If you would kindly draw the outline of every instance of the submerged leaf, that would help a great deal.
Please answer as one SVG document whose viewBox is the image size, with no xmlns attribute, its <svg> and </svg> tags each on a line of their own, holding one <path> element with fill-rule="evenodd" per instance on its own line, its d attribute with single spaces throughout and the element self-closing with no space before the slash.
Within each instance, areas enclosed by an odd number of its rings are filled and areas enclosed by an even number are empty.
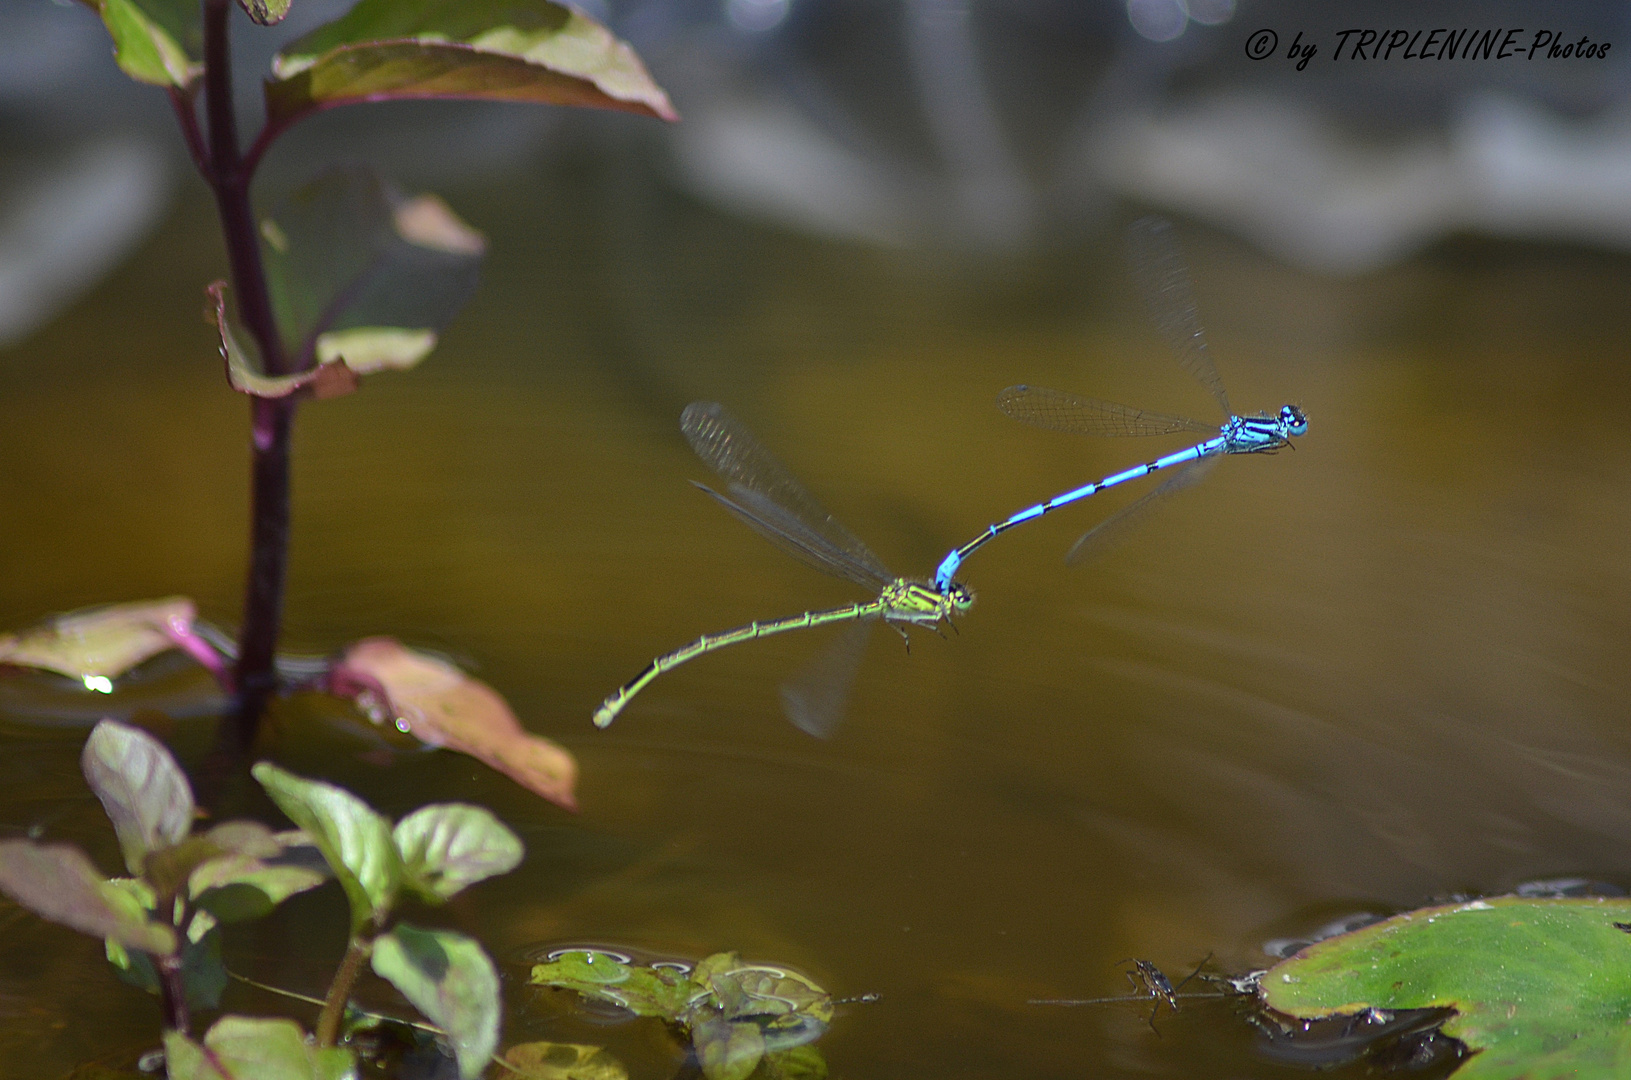
<svg viewBox="0 0 1631 1080">
<path fill-rule="evenodd" d="M 377 720 L 389 719 L 427 744 L 449 748 L 475 757 L 536 793 L 568 809 L 577 809 L 574 794 L 577 766 L 571 754 L 553 742 L 524 731 L 502 697 L 489 686 L 467 675 L 450 663 L 407 648 L 390 638 L 371 638 L 353 645 L 331 672 L 331 692 L 352 698 Z"/>
<path fill-rule="evenodd" d="M 828 1068 L 822 1053 L 813 1045 L 805 1044 L 790 1049 L 769 1051 L 763 1059 L 755 1076 L 761 1080 L 827 1080 Z"/>
<path fill-rule="evenodd" d="M 269 122 L 280 128 L 317 109 L 363 101 L 422 98 L 499 100 L 609 108 L 669 119 L 677 118 L 663 90 L 655 84 L 632 49 L 583 13 L 548 0 L 362 0 L 345 15 L 286 46 L 273 61 L 274 79 L 265 87 Z"/>
<path fill-rule="evenodd" d="M 189 782 L 166 747 L 143 730 L 104 719 L 95 726 L 82 751 L 81 762 L 84 775 L 113 823 L 128 869 L 140 876 L 149 853 L 181 843 L 190 833 L 194 812 L 194 801 Z"/>
<path fill-rule="evenodd" d="M 41 917 L 90 935 L 111 939 L 128 948 L 167 956 L 177 949 L 176 935 L 170 927 L 150 921 L 140 901 L 131 892 L 103 879 L 84 853 L 69 845 L 37 845 L 27 840 L 0 841 L 0 891 Z"/>
<path fill-rule="evenodd" d="M 625 1067 L 604 1048 L 590 1045 L 544 1042 L 516 1044 L 506 1051 L 503 1061 L 523 1080 L 627 1080 L 628 1073 Z"/>
<path fill-rule="evenodd" d="M 296 367 L 340 362 L 358 374 L 411 367 L 421 361 L 475 290 L 486 243 L 482 235 L 459 219 L 443 201 L 430 194 L 407 198 L 364 164 L 333 167 L 293 193 L 262 223 L 263 253 L 279 334 Z"/>
<path fill-rule="evenodd" d="M 424 929 L 400 922 L 388 933 L 376 938 L 370 960 L 375 973 L 391 982 L 424 1015 L 447 1033 L 454 1046 L 462 1077 L 466 1080 L 481 1075 L 497 1043 L 500 1013 L 498 973 L 482 947 L 471 938 L 449 931 Z"/>
<path fill-rule="evenodd" d="M 203 65 L 200 60 L 201 26 L 200 5 L 194 0 L 84 0 L 100 15 L 114 42 L 116 63 L 125 74 L 140 82 L 186 90 L 203 74 Z"/>
<path fill-rule="evenodd" d="M 303 778 L 264 761 L 254 766 L 251 772 L 282 811 L 310 837 L 341 884 L 351 905 L 353 934 L 370 919 L 382 926 L 393 904 L 404 873 L 388 820 L 350 792 L 330 784 Z"/>
<path fill-rule="evenodd" d="M 699 1024 L 693 1031 L 693 1042 L 704 1073 L 708 1080 L 747 1080 L 758 1066 L 765 1053 L 764 1035 L 756 1024 L 716 1019 Z"/>
<path fill-rule="evenodd" d="M 489 811 L 481 807 L 459 804 L 432 804 L 410 814 L 395 825 L 394 838 L 405 866 L 407 883 L 427 899 L 440 903 L 468 886 L 486 878 L 509 872 L 520 862 L 524 851 L 520 839 Z"/>
<path fill-rule="evenodd" d="M 40 668 L 82 680 L 90 688 L 111 691 L 111 682 L 144 661 L 172 647 L 181 647 L 208 666 L 215 653 L 191 629 L 197 613 L 192 601 L 182 596 L 164 599 L 98 607 L 60 615 L 19 634 L 0 635 L 0 664 Z"/>
<path fill-rule="evenodd" d="M 1313 945 L 1268 971 L 1261 982 L 1263 998 L 1272 1009 L 1306 1019 L 1378 1009 L 1454 1008 L 1457 1014 L 1443 1024 L 1443 1033 L 1465 1042 L 1475 1053 L 1456 1073 L 1458 1080 L 1533 1080 L 1623 1076 L 1631 1055 L 1631 932 L 1631 899 L 1537 899 L 1501 897 L 1413 911 Z"/>
</svg>

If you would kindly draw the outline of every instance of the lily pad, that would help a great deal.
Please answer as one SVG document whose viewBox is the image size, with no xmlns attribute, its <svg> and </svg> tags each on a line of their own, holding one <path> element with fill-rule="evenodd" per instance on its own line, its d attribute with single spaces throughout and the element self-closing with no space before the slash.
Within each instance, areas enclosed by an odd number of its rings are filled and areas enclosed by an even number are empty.
<svg viewBox="0 0 1631 1080">
<path fill-rule="evenodd" d="M 453 1043 L 462 1078 L 469 1080 L 482 1074 L 498 1041 L 500 1010 L 498 975 L 489 957 L 477 942 L 461 934 L 443 930 L 427 930 L 403 922 L 375 940 L 370 960 L 375 973 L 391 982 L 421 1013 L 444 1030 Z"/>
<path fill-rule="evenodd" d="M 1452 1008 L 1457 1011 L 1441 1030 L 1465 1043 L 1476 1053 L 1455 1075 L 1471 1080 L 1538 1080 L 1624 1077 L 1631 1060 L 1631 936 L 1631 900 L 1598 898 L 1544 899 L 1502 897 L 1416 910 L 1310 946 L 1264 975 L 1261 995 L 1272 1009 L 1303 1019 L 1376 1010 Z"/>
<path fill-rule="evenodd" d="M 362 0 L 345 15 L 286 46 L 273 60 L 273 79 L 265 86 L 269 125 L 277 130 L 316 110 L 355 102 L 423 98 L 499 100 L 618 109 L 668 119 L 677 118 L 664 91 L 653 82 L 634 51 L 587 15 L 551 0 Z"/>
<path fill-rule="evenodd" d="M 262 251 L 279 334 L 295 370 L 342 361 L 356 375 L 412 367 L 431 351 L 438 337 L 474 292 L 487 241 L 434 195 L 405 196 L 365 164 L 334 167 L 288 196 L 262 224 Z"/>
<path fill-rule="evenodd" d="M 543 797 L 567 809 L 577 809 L 574 793 L 577 765 L 572 755 L 553 741 L 525 732 L 503 698 L 488 685 L 471 677 L 446 661 L 412 650 L 389 638 L 370 638 L 351 646 L 331 671 L 329 689 L 335 694 L 353 698 L 361 709 L 378 723 L 390 722 L 429 745 L 451 749 L 473 756 Z"/>
<path fill-rule="evenodd" d="M 88 688 L 111 693 L 112 681 L 148 659 L 168 649 L 179 646 L 218 673 L 225 666 L 215 652 L 193 631 L 196 609 L 192 601 L 182 596 L 163 599 L 91 608 L 54 617 L 35 627 L 16 634 L 0 635 L 0 665 L 26 666 L 51 671 L 82 680 Z"/>
<path fill-rule="evenodd" d="M 545 1042 L 534 1042 L 514 1045 L 504 1055 L 504 1063 L 523 1080 L 627 1080 L 628 1070 L 604 1048 L 591 1045 Z"/>
</svg>

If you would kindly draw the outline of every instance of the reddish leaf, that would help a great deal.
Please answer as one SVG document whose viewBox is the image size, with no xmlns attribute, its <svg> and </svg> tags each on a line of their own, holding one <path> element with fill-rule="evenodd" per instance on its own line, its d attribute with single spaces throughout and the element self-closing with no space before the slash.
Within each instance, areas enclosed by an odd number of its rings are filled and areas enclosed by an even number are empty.
<svg viewBox="0 0 1631 1080">
<path fill-rule="evenodd" d="M 330 674 L 330 690 L 351 698 L 378 723 L 389 720 L 429 745 L 450 748 L 476 757 L 534 792 L 567 809 L 577 810 L 574 794 L 577 766 L 570 752 L 547 739 L 525 732 L 499 693 L 445 661 L 409 649 L 390 638 L 369 638 L 352 646 Z"/>
<path fill-rule="evenodd" d="M 197 611 L 192 601 L 182 596 L 94 608 L 58 616 L 20 634 L 0 635 L 0 665 L 26 666 L 54 671 L 84 681 L 89 688 L 111 692 L 111 680 L 166 649 L 179 646 L 221 678 L 227 670 L 224 661 L 192 630 Z"/>
</svg>

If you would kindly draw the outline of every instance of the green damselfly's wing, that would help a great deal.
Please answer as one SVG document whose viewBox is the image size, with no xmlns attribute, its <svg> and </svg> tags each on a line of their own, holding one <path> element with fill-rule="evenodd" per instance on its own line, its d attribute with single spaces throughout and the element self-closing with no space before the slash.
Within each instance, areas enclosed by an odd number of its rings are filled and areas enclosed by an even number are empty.
<svg viewBox="0 0 1631 1080">
<path fill-rule="evenodd" d="M 1128 229 L 1127 249 L 1133 277 L 1161 333 L 1177 354 L 1179 365 L 1212 393 L 1228 419 L 1234 415 L 1215 364 L 1211 357 L 1202 328 L 1187 269 L 1180 252 L 1171 222 L 1157 217 L 1147 217 L 1134 222 Z"/>
<path fill-rule="evenodd" d="M 798 559 L 819 570 L 879 591 L 894 579 L 874 553 L 820 505 L 791 474 L 756 438 L 718 403 L 696 402 L 686 407 L 681 418 L 682 430 L 697 456 L 730 482 L 729 496 L 697 484 L 756 531 Z"/>
<path fill-rule="evenodd" d="M 1113 437 L 1162 435 L 1183 432 L 1216 435 L 1219 427 L 1180 417 L 1162 414 L 1046 388 L 1016 384 L 1001 391 L 997 399 L 998 408 L 1011 418 L 1048 430 Z"/>
<path fill-rule="evenodd" d="M 816 738 L 829 738 L 840 722 L 876 618 L 859 620 L 844 627 L 835 640 L 781 687 L 780 694 L 786 715 L 795 726 Z"/>
<path fill-rule="evenodd" d="M 1121 542 L 1138 522 L 1142 521 L 1157 504 L 1169 496 L 1196 486 L 1209 475 L 1221 459 L 1221 454 L 1200 459 L 1173 468 L 1171 475 L 1151 491 L 1123 507 L 1080 536 L 1064 558 L 1067 564 L 1074 565 L 1103 553 Z"/>
</svg>

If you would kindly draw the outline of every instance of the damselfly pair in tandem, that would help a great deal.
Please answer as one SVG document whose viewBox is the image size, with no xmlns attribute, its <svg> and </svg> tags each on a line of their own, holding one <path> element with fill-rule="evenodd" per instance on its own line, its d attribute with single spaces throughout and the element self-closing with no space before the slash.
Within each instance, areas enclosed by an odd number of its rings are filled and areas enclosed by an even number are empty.
<svg viewBox="0 0 1631 1080">
<path fill-rule="evenodd" d="M 904 632 L 911 627 L 936 628 L 971 608 L 974 594 L 955 578 L 968 556 L 1011 528 L 1095 494 L 1159 471 L 1171 471 L 1170 479 L 1077 539 L 1066 560 L 1074 563 L 1165 495 L 1196 482 L 1224 455 L 1269 453 L 1293 445 L 1290 440 L 1307 432 L 1307 419 L 1296 405 L 1284 405 L 1277 414 L 1234 415 L 1207 346 L 1188 278 L 1168 221 L 1144 218 L 1129 229 L 1129 253 L 1135 282 L 1183 368 L 1213 394 L 1226 420 L 1221 427 L 1042 388 L 1015 385 L 1000 392 L 997 405 L 1010 417 L 1051 430 L 1107 436 L 1141 436 L 1193 432 L 1209 435 L 1204 441 L 1110 475 L 1021 510 L 945 555 L 930 583 L 894 576 L 859 539 L 830 515 L 759 441 L 717 403 L 693 403 L 682 413 L 681 428 L 697 455 L 730 483 L 726 495 L 698 485 L 756 531 L 812 567 L 877 592 L 875 599 L 746 625 L 702 637 L 651 662 L 646 669 L 607 698 L 593 716 L 596 726 L 607 727 L 640 691 L 664 672 L 717 649 L 783 632 L 840 623 L 852 623 L 828 653 L 781 689 L 785 711 L 796 726 L 816 736 L 828 736 L 838 721 L 872 625 L 882 620 Z"/>
</svg>

